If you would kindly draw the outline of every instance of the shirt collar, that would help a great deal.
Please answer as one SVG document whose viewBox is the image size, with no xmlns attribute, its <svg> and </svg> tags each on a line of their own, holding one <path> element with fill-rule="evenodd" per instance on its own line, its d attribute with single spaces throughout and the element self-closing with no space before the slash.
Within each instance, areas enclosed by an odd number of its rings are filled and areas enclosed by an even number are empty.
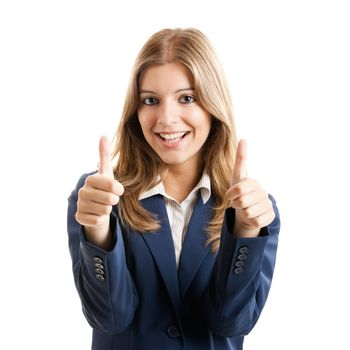
<svg viewBox="0 0 350 350">
<path fill-rule="evenodd" d="M 211 184 L 209 175 L 204 171 L 203 170 L 202 176 L 200 180 L 190 193 L 185 200 L 192 197 L 198 190 L 200 190 L 201 196 L 204 204 L 208 201 L 211 195 Z M 163 183 L 161 180 L 157 185 L 150 189 L 144 192 L 139 196 L 139 200 L 141 200 L 159 194 L 163 195 L 164 197 L 171 198 L 170 196 L 166 194 Z M 157 181 L 161 179 L 159 175 L 157 177 Z"/>
</svg>

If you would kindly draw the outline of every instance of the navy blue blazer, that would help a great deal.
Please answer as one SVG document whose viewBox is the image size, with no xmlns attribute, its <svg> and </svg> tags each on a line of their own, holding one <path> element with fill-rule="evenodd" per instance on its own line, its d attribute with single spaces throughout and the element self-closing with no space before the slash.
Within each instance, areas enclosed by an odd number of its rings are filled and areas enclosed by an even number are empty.
<svg viewBox="0 0 350 350">
<path fill-rule="evenodd" d="M 115 244 L 111 251 L 105 251 L 87 242 L 84 236 L 84 229 L 75 219 L 78 191 L 84 185 L 86 177 L 90 174 L 84 174 L 69 197 L 68 218 L 69 247 L 72 260 L 75 284 L 81 300 L 83 313 L 93 329 L 92 350 L 153 350 L 184 349 L 193 350 L 218 349 L 237 350 L 242 349 L 244 336 L 251 330 L 257 321 L 267 298 L 274 269 L 280 224 L 279 214 L 274 198 L 270 195 L 276 216 L 270 225 L 262 229 L 259 238 L 239 238 L 232 235 L 235 215 L 234 209 L 230 208 L 226 210 L 221 233 L 221 244 L 218 253 L 214 254 L 205 244 L 204 226 L 210 220 L 213 203 L 212 197 L 203 205 L 202 197 L 198 196 L 183 245 L 178 270 L 176 266 L 173 241 L 164 200 L 160 194 L 141 200 L 142 206 L 149 211 L 156 214 L 161 221 L 161 229 L 155 233 L 137 233 L 122 227 L 114 206 L 111 216 L 111 226 L 115 236 Z"/>
</svg>

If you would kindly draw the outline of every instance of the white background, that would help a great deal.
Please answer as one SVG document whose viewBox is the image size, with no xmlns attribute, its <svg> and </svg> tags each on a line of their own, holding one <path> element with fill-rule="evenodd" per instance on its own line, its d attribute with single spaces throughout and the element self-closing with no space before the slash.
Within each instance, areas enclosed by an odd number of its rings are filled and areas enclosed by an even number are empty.
<svg viewBox="0 0 350 350">
<path fill-rule="evenodd" d="M 150 35 L 165 27 L 196 27 L 204 32 L 214 44 L 226 72 L 231 90 L 239 136 L 248 141 L 248 173 L 276 198 L 280 211 L 282 223 L 276 269 L 269 299 L 258 323 L 246 340 L 245 350 L 266 349 L 349 349 L 349 266 L 349 150 L 350 44 L 350 15 L 346 1 L 275 0 L 253 1 L 125 1 L 25 1 L 7 0 L 0 4 L 1 230 L 0 349 L 90 349 L 90 329 L 82 314 L 79 299 L 74 286 L 66 232 L 67 198 L 82 173 L 94 170 L 98 161 L 98 141 L 101 134 L 113 136 L 120 115 L 131 68 L 138 51 Z"/>
</svg>

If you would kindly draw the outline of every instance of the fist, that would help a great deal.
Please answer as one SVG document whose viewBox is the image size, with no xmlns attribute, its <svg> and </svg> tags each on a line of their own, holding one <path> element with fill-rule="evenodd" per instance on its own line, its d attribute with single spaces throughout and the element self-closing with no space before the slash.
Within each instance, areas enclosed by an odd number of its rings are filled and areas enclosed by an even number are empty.
<svg viewBox="0 0 350 350">
<path fill-rule="evenodd" d="M 257 181 L 248 177 L 246 168 L 247 152 L 247 145 L 245 140 L 240 140 L 238 145 L 230 188 L 226 191 L 226 196 L 229 201 L 229 206 L 235 209 L 235 218 L 234 235 L 241 237 L 256 237 L 260 234 L 260 229 L 268 225 L 274 220 L 275 216 L 272 203 L 268 196 L 268 193 L 262 189 Z"/>
<path fill-rule="evenodd" d="M 102 136 L 99 145 L 99 157 L 100 159 L 98 173 L 91 175 L 86 178 L 84 186 L 80 189 L 78 194 L 77 209 L 75 217 L 80 224 L 87 227 L 104 228 L 109 227 L 109 215 L 112 210 L 112 206 L 118 203 L 120 196 L 125 192 L 122 184 L 115 180 L 114 177 L 112 164 L 110 158 L 110 147 L 107 137 Z"/>
</svg>

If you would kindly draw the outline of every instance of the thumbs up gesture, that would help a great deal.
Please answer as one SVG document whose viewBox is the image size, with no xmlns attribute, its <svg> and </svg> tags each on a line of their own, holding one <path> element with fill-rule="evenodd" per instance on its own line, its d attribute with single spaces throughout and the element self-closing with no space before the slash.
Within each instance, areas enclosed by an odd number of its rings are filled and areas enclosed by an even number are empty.
<svg viewBox="0 0 350 350">
<path fill-rule="evenodd" d="M 268 196 L 268 193 L 261 188 L 259 182 L 253 179 L 250 179 L 247 175 L 246 163 L 247 159 L 247 144 L 245 140 L 240 140 L 238 145 L 230 188 L 226 191 L 226 196 L 229 201 L 229 206 L 235 209 L 235 222 L 233 234 L 240 237 L 256 237 L 260 234 L 260 229 L 270 224 L 274 219 L 275 215 L 271 201 Z"/>
<path fill-rule="evenodd" d="M 112 210 L 112 206 L 118 204 L 120 196 L 124 193 L 123 185 L 114 179 L 113 168 L 110 157 L 110 147 L 107 137 L 102 136 L 99 145 L 99 155 L 100 159 L 98 173 L 91 175 L 86 178 L 84 186 L 80 189 L 78 195 L 77 210 L 75 217 L 78 222 L 85 227 L 86 240 L 104 249 L 108 248 L 111 244 L 112 236 L 109 227 L 110 222 L 109 215 Z"/>
</svg>

